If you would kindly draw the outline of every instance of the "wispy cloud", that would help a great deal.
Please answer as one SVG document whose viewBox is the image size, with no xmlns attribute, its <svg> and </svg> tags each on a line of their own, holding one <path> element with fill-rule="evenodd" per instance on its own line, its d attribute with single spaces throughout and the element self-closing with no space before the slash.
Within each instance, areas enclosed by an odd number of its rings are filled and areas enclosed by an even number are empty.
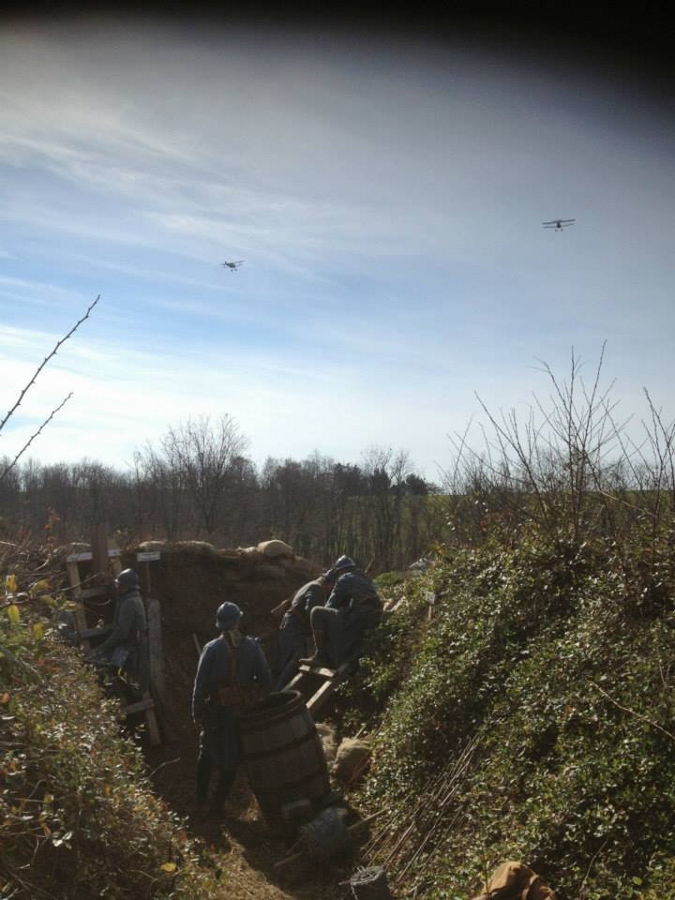
<svg viewBox="0 0 675 900">
<path fill-rule="evenodd" d="M 0 397 L 8 404 L 54 336 L 60 337 L 99 292 L 104 301 L 36 387 L 2 443 L 14 443 L 71 389 L 74 395 L 35 453 L 80 455 L 83 435 L 90 455 L 128 459 L 133 442 L 156 438 L 170 423 L 200 412 L 233 414 L 252 439 L 255 456 L 301 454 L 317 449 L 339 456 L 376 443 L 405 445 L 427 465 L 478 408 L 475 390 L 497 408 L 527 401 L 536 356 L 566 368 L 571 345 L 593 355 L 604 339 L 633 399 L 642 375 L 672 384 L 673 269 L 669 226 L 675 195 L 671 174 L 673 116 L 644 103 L 633 111 L 630 91 L 550 57 L 542 69 L 535 58 L 407 42 L 318 41 L 312 37 L 241 30 L 216 34 L 117 22 L 0 30 L 0 169 L 7 175 L 0 189 L 0 314 Z M 563 235 L 542 231 L 540 222 L 558 215 L 575 216 L 578 224 Z M 235 275 L 218 267 L 224 258 L 247 260 Z M 350 410 L 349 427 L 335 428 L 334 407 Z"/>
</svg>

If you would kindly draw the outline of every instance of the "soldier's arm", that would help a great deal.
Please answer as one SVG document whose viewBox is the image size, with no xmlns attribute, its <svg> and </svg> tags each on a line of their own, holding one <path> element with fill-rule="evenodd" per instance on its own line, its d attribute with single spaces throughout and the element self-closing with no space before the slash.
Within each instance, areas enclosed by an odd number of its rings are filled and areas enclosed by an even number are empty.
<svg viewBox="0 0 675 900">
<path fill-rule="evenodd" d="M 344 578 L 340 578 L 336 583 L 325 605 L 330 608 L 339 609 L 348 604 L 351 598 L 351 593 L 349 589 L 349 584 L 345 582 Z"/>
<path fill-rule="evenodd" d="M 133 604 L 123 601 L 117 619 L 110 634 L 100 646 L 96 648 L 96 652 L 102 654 L 106 654 L 128 640 L 132 630 L 135 618 Z"/>
</svg>

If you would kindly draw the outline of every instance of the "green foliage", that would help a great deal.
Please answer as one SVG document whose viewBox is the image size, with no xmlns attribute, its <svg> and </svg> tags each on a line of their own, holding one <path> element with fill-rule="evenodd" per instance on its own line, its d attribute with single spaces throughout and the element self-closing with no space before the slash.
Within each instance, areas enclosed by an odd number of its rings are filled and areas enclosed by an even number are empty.
<svg viewBox="0 0 675 900">
<path fill-rule="evenodd" d="M 394 571 L 392 572 L 386 572 L 381 574 L 374 579 L 374 584 L 382 591 L 390 590 L 402 584 L 404 580 L 404 575 L 400 572 Z"/>
<path fill-rule="evenodd" d="M 187 839 L 181 823 L 152 792 L 138 745 L 121 736 L 119 704 L 104 698 L 93 671 L 84 666 L 78 653 L 60 642 L 41 612 L 44 607 L 41 590 L 16 594 L 17 578 L 12 573 L 5 581 L 4 601 L 0 592 L 0 895 L 23 900 L 42 895 L 65 898 L 197 898 L 211 896 L 216 883 L 215 875 L 203 863 L 201 848 Z"/>
<path fill-rule="evenodd" d="M 464 899 L 505 859 L 521 859 L 536 868 L 562 896 L 589 900 L 655 898 L 675 869 L 675 618 L 673 614 L 675 559 L 668 531 L 620 547 L 611 542 L 590 544 L 524 529 L 517 544 L 493 538 L 477 549 L 446 549 L 443 560 L 415 582 L 414 595 L 400 616 L 398 610 L 383 626 L 364 663 L 368 688 L 376 696 L 380 715 L 370 723 L 378 726 L 373 771 L 361 799 L 367 810 L 387 810 L 387 837 L 373 843 L 372 861 L 387 863 L 398 892 Z M 428 590 L 437 598 L 430 621 L 422 600 Z"/>
</svg>

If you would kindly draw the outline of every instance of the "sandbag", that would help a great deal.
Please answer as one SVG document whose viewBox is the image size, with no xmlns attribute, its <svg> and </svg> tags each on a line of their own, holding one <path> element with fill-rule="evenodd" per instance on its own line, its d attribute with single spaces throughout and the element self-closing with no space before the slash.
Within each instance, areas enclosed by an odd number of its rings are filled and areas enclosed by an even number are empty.
<svg viewBox="0 0 675 900">
<path fill-rule="evenodd" d="M 331 771 L 336 780 L 345 788 L 349 787 L 363 775 L 370 761 L 371 748 L 369 742 L 358 738 L 344 738 L 340 744 Z"/>
<path fill-rule="evenodd" d="M 273 558 L 280 557 L 293 558 L 295 555 L 293 549 L 286 543 L 276 539 L 267 541 L 257 544 L 257 550 L 265 556 Z"/>
<path fill-rule="evenodd" d="M 498 867 L 488 882 L 486 892 L 472 899 L 476 900 L 555 900 L 555 892 L 544 883 L 543 879 L 530 868 L 524 864 L 516 861 L 507 861 Z"/>
</svg>

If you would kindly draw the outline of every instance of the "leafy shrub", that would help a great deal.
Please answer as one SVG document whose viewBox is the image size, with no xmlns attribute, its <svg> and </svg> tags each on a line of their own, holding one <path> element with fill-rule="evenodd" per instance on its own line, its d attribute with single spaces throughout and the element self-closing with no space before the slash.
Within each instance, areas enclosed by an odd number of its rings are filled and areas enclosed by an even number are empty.
<svg viewBox="0 0 675 900">
<path fill-rule="evenodd" d="M 122 737 L 119 704 L 104 698 L 93 671 L 83 665 L 79 654 L 59 641 L 40 610 L 46 604 L 26 593 L 16 596 L 17 579 L 13 574 L 6 579 L 5 599 L 0 604 L 0 895 L 20 899 L 45 895 L 64 898 L 196 898 L 210 896 L 218 883 L 200 846 L 189 841 L 178 818 L 151 791 L 140 750 L 130 739 Z"/>
<path fill-rule="evenodd" d="M 377 691 L 380 710 L 372 775 L 360 799 L 369 811 L 385 811 L 385 819 L 368 852 L 372 861 L 387 863 L 398 891 L 464 899 L 504 859 L 522 859 L 534 867 L 565 897 L 591 899 L 652 897 L 672 872 L 675 853 L 675 710 L 673 703 L 675 647 L 672 545 L 665 534 L 650 546 L 577 543 L 563 535 L 553 537 L 530 531 L 514 546 L 487 541 L 481 549 L 447 550 L 444 562 L 418 581 L 419 596 L 432 589 L 438 598 L 429 622 L 420 604 L 407 608 L 417 621 L 388 622 L 364 664 L 371 690 Z M 392 675 L 398 664 L 402 679 Z"/>
</svg>

